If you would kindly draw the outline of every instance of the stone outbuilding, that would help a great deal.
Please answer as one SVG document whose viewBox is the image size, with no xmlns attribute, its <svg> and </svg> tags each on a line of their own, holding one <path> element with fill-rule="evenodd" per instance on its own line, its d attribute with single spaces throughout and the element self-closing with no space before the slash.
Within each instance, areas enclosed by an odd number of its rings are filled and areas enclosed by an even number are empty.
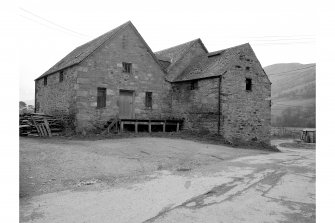
<svg viewBox="0 0 335 223">
<path fill-rule="evenodd" d="M 118 117 L 122 119 L 184 119 L 182 129 L 218 134 L 230 141 L 261 142 L 269 144 L 270 140 L 271 102 L 271 84 L 249 43 L 218 51 L 209 53 L 200 39 L 195 40 L 154 53 L 130 21 L 75 49 L 35 80 L 35 103 L 36 111 L 67 118 L 76 132 L 93 131 L 102 126 L 113 117 Z"/>
</svg>

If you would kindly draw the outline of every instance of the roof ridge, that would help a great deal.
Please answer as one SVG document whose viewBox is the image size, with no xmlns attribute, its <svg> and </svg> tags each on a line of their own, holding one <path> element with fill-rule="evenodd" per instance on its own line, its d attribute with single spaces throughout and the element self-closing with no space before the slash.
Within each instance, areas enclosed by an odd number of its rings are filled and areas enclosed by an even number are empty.
<svg viewBox="0 0 335 223">
<path fill-rule="evenodd" d="M 191 43 L 187 50 L 180 55 L 178 59 L 178 60 L 175 61 L 172 65 L 173 66 L 168 67 L 168 70 L 170 70 L 184 57 L 197 42 L 199 42 L 208 54 L 208 51 L 202 42 L 200 38 L 199 38 L 195 40 L 194 41 L 192 44 Z M 175 80 L 178 76 L 174 78 Z"/>
<path fill-rule="evenodd" d="M 179 47 L 186 44 L 190 43 L 194 44 L 191 42 L 195 42 L 201 39 L 199 38 L 186 42 L 173 46 L 159 51 L 153 52 L 156 54 L 158 54 L 164 51 L 171 50 L 171 49 Z"/>
<path fill-rule="evenodd" d="M 235 48 L 243 47 L 244 46 L 249 45 L 250 47 L 250 44 L 248 43 L 243 43 L 245 44 L 236 45 L 238 46 L 229 47 L 224 49 L 211 52 L 208 52 L 208 55 L 212 55 L 221 53 L 221 52 Z"/>
<path fill-rule="evenodd" d="M 199 56 L 194 58 L 190 64 L 182 71 L 180 75 L 173 79 L 172 82 L 180 82 L 193 80 L 197 79 L 210 78 L 220 76 L 222 72 L 221 67 L 228 65 L 229 59 L 225 58 L 223 61 L 220 57 L 224 57 L 231 52 L 236 56 L 239 52 L 245 48 L 250 48 L 252 53 L 254 54 L 253 50 L 249 43 L 239 45 L 235 46 L 221 50 L 205 54 Z M 213 58 L 208 56 L 218 54 L 218 57 Z M 219 66 L 216 66 L 217 63 L 223 64 Z M 208 70 L 211 69 L 211 71 Z"/>
<path fill-rule="evenodd" d="M 142 36 L 138 31 L 134 25 L 129 21 L 136 34 L 138 35 L 143 42 L 147 49 L 149 53 L 155 61 L 159 66 L 163 72 L 164 73 L 166 73 L 165 69 L 164 69 L 159 61 L 159 60 L 151 49 L 149 45 L 146 42 Z"/>
<path fill-rule="evenodd" d="M 131 24 L 131 21 L 130 20 L 125 23 L 124 23 L 113 29 L 95 38 L 90 41 L 87 42 L 76 48 L 76 49 L 81 47 L 92 42 L 97 39 L 107 34 L 113 32 L 111 31 L 116 31 L 116 32 L 112 34 L 115 34 L 126 27 L 127 25 Z M 114 35 L 112 35 L 108 38 L 94 49 L 93 51 L 100 47 L 102 45 Z"/>
<path fill-rule="evenodd" d="M 159 59 L 170 62 L 170 63 L 171 64 L 164 69 L 168 72 L 174 67 L 184 58 L 187 53 L 189 53 L 192 48 L 195 44 L 199 44 L 203 48 L 206 53 L 208 53 L 207 49 L 202 42 L 200 38 L 199 38 L 192 40 L 175 46 L 156 52 L 155 54 L 157 57 Z M 165 59 L 161 57 L 166 57 Z"/>
<path fill-rule="evenodd" d="M 82 59 L 81 60 L 81 61 L 76 64 L 78 64 L 84 60 L 97 50 L 99 48 L 103 45 L 109 40 L 116 35 L 126 27 L 131 24 L 132 24 L 130 20 L 125 23 L 106 33 L 94 39 L 94 40 L 108 33 L 114 31 L 112 30 L 116 30 L 114 34 L 113 32 L 110 37 L 109 37 L 104 41 L 100 44 L 94 49 L 85 57 Z"/>
</svg>

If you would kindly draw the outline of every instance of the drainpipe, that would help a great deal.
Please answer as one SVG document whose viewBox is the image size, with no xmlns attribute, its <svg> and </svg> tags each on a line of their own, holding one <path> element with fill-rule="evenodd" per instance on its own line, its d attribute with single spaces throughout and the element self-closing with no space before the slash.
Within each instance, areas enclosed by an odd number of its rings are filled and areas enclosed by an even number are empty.
<svg viewBox="0 0 335 223">
<path fill-rule="evenodd" d="M 221 130 L 220 131 L 221 127 L 221 89 L 222 79 L 222 75 L 219 76 L 218 91 L 218 114 L 219 112 L 218 117 L 218 134 L 220 134 Z"/>
</svg>

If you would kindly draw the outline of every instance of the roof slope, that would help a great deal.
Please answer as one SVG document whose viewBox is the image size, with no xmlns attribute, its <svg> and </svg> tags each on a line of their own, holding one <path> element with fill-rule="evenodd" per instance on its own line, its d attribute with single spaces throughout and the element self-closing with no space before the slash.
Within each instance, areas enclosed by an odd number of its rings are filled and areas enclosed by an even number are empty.
<svg viewBox="0 0 335 223">
<path fill-rule="evenodd" d="M 156 52 L 155 53 L 156 57 L 161 61 L 166 61 L 170 62 L 169 66 L 166 67 L 166 69 L 171 69 L 171 67 L 173 67 L 175 63 L 181 59 L 195 43 L 199 42 L 205 50 L 207 52 L 208 52 L 204 45 L 203 44 L 200 38 L 193 40 L 176 46 L 166 49 Z"/>
<path fill-rule="evenodd" d="M 155 55 L 139 33 L 135 27 L 131 22 L 132 21 L 129 21 L 108 32 L 78 47 L 71 52 L 42 75 L 35 80 L 37 80 L 43 77 L 61 70 L 68 67 L 78 64 L 86 58 L 107 41 L 115 37 L 123 30 L 128 26 L 130 25 L 138 35 L 148 49 L 149 53 L 150 53 L 161 68 L 163 71 L 162 65 L 158 60 Z"/>
<path fill-rule="evenodd" d="M 119 30 L 121 30 L 132 22 L 129 21 L 108 32 L 82 45 L 76 48 L 57 63 L 39 77 L 36 80 L 53 73 L 68 67 L 72 66 L 81 62 L 82 61 L 100 46 L 104 43 L 109 39 L 117 34 Z"/>
<path fill-rule="evenodd" d="M 172 82 L 178 82 L 192 80 L 205 78 L 219 76 L 223 74 L 228 68 L 230 61 L 232 57 L 237 54 L 244 49 L 251 47 L 248 43 L 229 48 L 223 50 L 210 53 L 196 57 L 186 69 L 178 76 Z"/>
</svg>

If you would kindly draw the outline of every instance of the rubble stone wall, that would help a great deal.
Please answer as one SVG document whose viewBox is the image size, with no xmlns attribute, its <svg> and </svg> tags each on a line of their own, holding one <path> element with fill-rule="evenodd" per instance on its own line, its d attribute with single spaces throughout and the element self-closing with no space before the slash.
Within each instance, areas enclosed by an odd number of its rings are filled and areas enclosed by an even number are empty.
<svg viewBox="0 0 335 223">
<path fill-rule="evenodd" d="M 145 45 L 133 29 L 127 27 L 122 33 L 112 40 L 103 45 L 91 55 L 77 66 L 78 77 L 75 86 L 77 90 L 76 104 L 78 111 L 76 115 L 77 123 L 77 130 L 79 133 L 83 129 L 87 130 L 99 128 L 110 119 L 119 115 L 119 98 L 120 90 L 128 90 L 133 91 L 134 113 L 134 118 L 162 119 L 171 115 L 171 102 L 169 93 L 170 85 L 165 79 L 165 74 L 148 51 Z M 106 108 L 97 108 L 97 87 L 102 87 L 107 89 Z M 145 107 L 145 92 L 152 92 L 152 108 Z M 123 72 L 122 62 L 132 63 L 132 69 L 131 73 L 127 73 Z"/>
<path fill-rule="evenodd" d="M 74 66 L 63 70 L 63 80 L 61 83 L 59 79 L 60 75 L 59 72 L 57 72 L 47 76 L 47 84 L 48 85 L 44 86 L 44 78 L 35 81 L 35 89 L 36 93 L 35 97 L 36 103 L 36 111 L 42 113 L 52 115 L 63 118 L 70 122 L 70 123 L 74 123 L 76 121 L 74 119 L 76 111 L 76 102 L 75 104 L 76 97 L 75 82 L 76 84 L 77 72 Z"/>
<path fill-rule="evenodd" d="M 219 112 L 218 105 L 219 85 L 218 78 L 212 78 L 208 79 L 197 80 L 197 88 L 190 91 L 191 82 L 187 82 L 177 83 L 173 84 L 172 91 L 172 101 L 173 115 L 180 118 L 184 118 L 184 122 L 183 129 L 198 131 L 206 133 L 217 133 L 218 131 Z"/>
<path fill-rule="evenodd" d="M 222 118 L 221 133 L 223 134 L 224 138 L 230 141 L 245 141 L 262 142 L 270 145 L 271 121 L 271 83 L 265 73 L 251 48 L 246 48 L 230 58 L 231 63 L 227 70 L 223 76 L 222 85 L 222 102 Z M 246 78 L 250 78 L 252 81 L 252 87 L 251 91 L 246 90 Z"/>
</svg>

